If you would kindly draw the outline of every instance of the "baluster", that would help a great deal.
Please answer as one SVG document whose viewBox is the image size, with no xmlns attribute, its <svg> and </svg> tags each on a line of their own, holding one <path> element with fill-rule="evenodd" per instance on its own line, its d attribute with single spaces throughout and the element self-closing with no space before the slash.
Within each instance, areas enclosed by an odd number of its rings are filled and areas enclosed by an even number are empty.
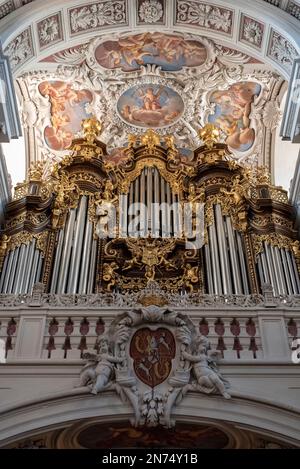
<svg viewBox="0 0 300 469">
<path fill-rule="evenodd" d="M 223 358 L 224 358 L 224 351 L 227 350 L 224 340 L 225 329 L 223 321 L 220 319 L 218 319 L 215 323 L 215 331 L 218 336 L 218 340 L 217 351 L 218 349 L 221 353 Z"/>
<path fill-rule="evenodd" d="M 65 324 L 64 331 L 65 335 L 66 335 L 64 343 L 62 349 L 63 347 L 64 353 L 64 359 L 68 358 L 67 357 L 67 352 L 72 349 L 70 337 L 74 330 L 74 324 L 71 318 L 68 318 L 68 319 Z"/>
<path fill-rule="evenodd" d="M 237 358 L 240 359 L 240 353 L 243 349 L 243 348 L 240 342 L 240 338 L 239 337 L 241 332 L 240 325 L 236 318 L 231 322 L 230 326 L 230 330 L 232 334 L 234 337 L 234 341 L 233 350 L 236 351 L 237 355 Z"/>
<path fill-rule="evenodd" d="M 99 341 L 99 337 L 104 333 L 105 329 L 105 324 L 102 318 L 99 318 L 96 324 L 96 326 L 95 331 L 97 336 L 96 341 L 94 347 L 95 351 L 96 349 L 98 353 L 99 351 L 99 347 L 98 343 Z"/>
<path fill-rule="evenodd" d="M 200 334 L 206 337 L 209 335 L 209 325 L 206 319 L 204 318 L 200 321 L 199 328 Z"/>
<path fill-rule="evenodd" d="M 250 340 L 249 351 L 252 351 L 253 355 L 253 358 L 256 359 L 257 357 L 258 345 L 257 347 L 256 340 L 256 326 L 253 320 L 254 319 L 249 319 L 246 324 L 246 331 L 249 336 L 250 336 Z"/>
<path fill-rule="evenodd" d="M 12 340 L 14 335 L 15 335 L 17 327 L 17 324 L 13 317 L 8 323 L 7 328 L 7 335 L 5 347 L 5 358 L 7 358 L 8 354 L 8 352 L 13 350 L 13 345 Z"/>
<path fill-rule="evenodd" d="M 55 341 L 55 337 L 54 337 L 57 333 L 59 328 L 59 324 L 55 317 L 53 318 L 49 324 L 48 332 L 49 336 L 48 344 L 46 348 L 47 351 L 48 349 L 48 359 L 52 358 L 51 357 L 51 354 L 53 350 L 56 350 Z"/>
<path fill-rule="evenodd" d="M 298 328 L 297 324 L 294 319 L 290 319 L 287 325 L 289 337 L 290 346 L 292 349 L 292 342 L 298 338 Z"/>
<path fill-rule="evenodd" d="M 78 348 L 81 352 L 81 359 L 83 355 L 83 351 L 88 349 L 87 348 L 86 337 L 89 332 L 89 322 L 86 317 L 81 322 L 80 327 L 80 331 L 81 337 L 80 342 Z"/>
</svg>

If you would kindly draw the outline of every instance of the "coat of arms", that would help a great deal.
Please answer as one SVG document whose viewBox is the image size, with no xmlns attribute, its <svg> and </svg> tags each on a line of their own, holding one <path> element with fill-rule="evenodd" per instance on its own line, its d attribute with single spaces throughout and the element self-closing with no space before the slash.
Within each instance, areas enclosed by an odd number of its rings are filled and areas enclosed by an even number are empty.
<svg viewBox="0 0 300 469">
<path fill-rule="evenodd" d="M 172 361 L 175 357 L 176 346 L 174 338 L 172 334 L 168 329 L 160 328 L 156 330 L 152 330 L 149 328 L 144 328 L 137 331 L 133 337 L 130 346 L 130 355 L 134 361 L 133 363 L 135 372 L 138 378 L 147 385 L 153 388 L 164 382 L 170 374 L 172 367 Z"/>
</svg>

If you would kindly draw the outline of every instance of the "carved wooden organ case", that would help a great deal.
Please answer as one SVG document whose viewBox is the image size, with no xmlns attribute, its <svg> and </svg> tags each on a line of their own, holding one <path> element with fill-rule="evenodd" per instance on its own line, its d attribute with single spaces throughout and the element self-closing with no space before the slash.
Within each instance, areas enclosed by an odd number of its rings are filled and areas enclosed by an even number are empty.
<svg viewBox="0 0 300 469">
<path fill-rule="evenodd" d="M 241 166 L 235 162 L 226 146 L 217 142 L 213 129 L 206 129 L 201 135 L 203 145 L 194 152 L 193 160 L 184 161 L 172 137 L 162 137 L 150 130 L 140 137 L 129 135 L 127 148 L 122 150 L 126 158 L 118 165 L 110 164 L 105 145 L 96 138 L 102 127 L 94 118 L 83 122 L 84 137 L 74 141 L 70 149 L 70 154 L 54 167 L 51 175 L 45 175 L 43 163 L 38 163 L 29 170 L 27 181 L 17 185 L 13 201 L 8 204 L 0 245 L 1 267 L 0 290 L 2 294 L 30 294 L 35 283 L 43 283 L 46 292 L 61 294 L 87 294 L 116 291 L 123 292 L 142 289 L 155 280 L 164 290 L 186 294 L 247 295 L 261 292 L 266 285 L 273 289 L 274 296 L 300 294 L 299 272 L 300 252 L 294 225 L 295 215 L 284 190 L 272 185 L 268 173 L 263 169 L 252 170 Z M 203 207 L 203 241 L 199 247 L 192 249 L 185 234 L 183 217 L 184 205 L 192 209 L 197 202 Z M 140 206 L 137 224 L 133 206 Z M 115 209 L 110 212 L 108 206 Z"/>
</svg>

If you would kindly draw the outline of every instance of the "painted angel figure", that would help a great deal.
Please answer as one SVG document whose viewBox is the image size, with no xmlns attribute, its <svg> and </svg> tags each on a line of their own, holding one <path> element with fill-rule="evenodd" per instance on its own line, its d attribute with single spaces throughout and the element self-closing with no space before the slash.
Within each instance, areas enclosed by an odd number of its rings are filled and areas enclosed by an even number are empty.
<svg viewBox="0 0 300 469">
<path fill-rule="evenodd" d="M 100 347 L 98 355 L 86 353 L 83 358 L 89 359 L 87 363 L 84 367 L 81 373 L 80 380 L 80 386 L 86 386 L 90 384 L 92 385 L 91 393 L 95 395 L 105 390 L 105 389 L 112 379 L 114 375 L 115 367 L 116 364 L 120 364 L 124 362 L 125 358 L 114 357 L 109 351 L 108 341 L 105 337 L 100 340 Z"/>
<path fill-rule="evenodd" d="M 162 109 L 159 98 L 164 93 L 169 97 L 167 92 L 163 85 L 162 85 L 156 93 L 155 92 L 153 87 L 151 87 L 147 88 L 145 93 L 144 93 L 140 91 L 138 94 L 139 98 L 143 101 L 143 108 L 141 109 L 148 111 L 154 111 Z"/>
<path fill-rule="evenodd" d="M 193 373 L 197 381 L 196 388 L 199 391 L 208 394 L 218 392 L 227 399 L 231 398 L 230 394 L 227 391 L 227 384 L 218 371 L 216 365 L 216 358 L 218 354 L 217 350 L 208 351 L 209 343 L 207 338 L 203 336 L 199 336 L 196 340 L 197 348 L 196 352 L 192 354 L 183 351 L 182 355 L 185 360 L 189 361 L 192 366 Z"/>
</svg>

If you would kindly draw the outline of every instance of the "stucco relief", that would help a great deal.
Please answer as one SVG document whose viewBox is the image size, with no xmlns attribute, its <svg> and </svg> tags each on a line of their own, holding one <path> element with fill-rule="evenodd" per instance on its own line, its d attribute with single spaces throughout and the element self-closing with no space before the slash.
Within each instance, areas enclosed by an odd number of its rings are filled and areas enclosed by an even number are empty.
<svg viewBox="0 0 300 469">
<path fill-rule="evenodd" d="M 234 16 L 234 12 L 232 10 L 201 2 L 196 1 L 176 0 L 176 18 L 177 24 L 183 24 L 194 25 L 213 30 L 225 33 L 230 35 L 232 32 Z"/>
<path fill-rule="evenodd" d="M 272 30 L 270 38 L 269 50 L 268 55 L 274 60 L 289 69 L 291 69 L 293 64 L 294 59 L 298 56 L 298 54 L 295 48 L 289 41 L 276 31 Z"/>
<path fill-rule="evenodd" d="M 18 67 L 22 65 L 34 56 L 34 52 L 32 34 L 31 28 L 28 28 L 21 33 L 12 41 L 8 45 L 4 50 L 5 55 L 9 57 L 12 69 L 16 69 Z"/>
<path fill-rule="evenodd" d="M 190 391 L 207 395 L 216 394 L 230 400 L 229 390 L 230 386 L 220 373 L 217 364 L 219 353 L 211 349 L 208 339 L 198 333 L 196 327 L 187 315 L 171 311 L 166 307 L 151 306 L 145 307 L 141 306 L 137 309 L 122 314 L 113 321 L 106 335 L 99 337 L 99 353 L 85 353 L 83 357 L 86 361 L 82 369 L 77 387 L 89 387 L 92 394 L 96 395 L 109 390 L 114 390 L 124 402 L 131 404 L 134 416 L 131 423 L 136 427 L 141 426 L 154 427 L 161 425 L 169 428 L 174 426 L 175 422 L 172 418 L 172 411 Z"/>
<path fill-rule="evenodd" d="M 113 1 L 107 0 L 109 1 L 99 1 L 80 7 L 73 8 L 69 10 L 69 14 L 70 30 L 71 34 L 77 34 L 88 30 L 95 29 L 106 26 L 126 24 L 127 18 L 127 4 L 126 0 L 121 0 Z"/>
</svg>

